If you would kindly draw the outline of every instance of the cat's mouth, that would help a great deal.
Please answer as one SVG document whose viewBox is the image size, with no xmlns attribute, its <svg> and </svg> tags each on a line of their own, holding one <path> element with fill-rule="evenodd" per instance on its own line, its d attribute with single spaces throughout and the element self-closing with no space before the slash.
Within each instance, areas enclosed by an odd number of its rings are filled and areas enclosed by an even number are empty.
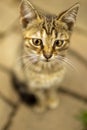
<svg viewBox="0 0 87 130">
<path fill-rule="evenodd" d="M 43 60 L 42 58 L 42 62 L 52 62 L 52 59 L 48 59 L 44 58 Z"/>
<path fill-rule="evenodd" d="M 50 59 L 45 59 L 45 62 L 50 62 Z"/>
</svg>

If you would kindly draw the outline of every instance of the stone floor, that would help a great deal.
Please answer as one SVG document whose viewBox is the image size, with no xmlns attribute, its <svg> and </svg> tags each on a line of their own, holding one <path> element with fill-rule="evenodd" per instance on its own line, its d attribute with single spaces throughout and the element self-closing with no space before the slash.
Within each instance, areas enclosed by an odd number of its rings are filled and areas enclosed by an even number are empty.
<svg viewBox="0 0 87 130">
<path fill-rule="evenodd" d="M 79 13 L 77 25 L 71 40 L 71 46 L 68 57 L 70 58 L 73 63 L 75 67 L 75 70 L 68 68 L 66 76 L 59 90 L 59 94 L 61 102 L 59 108 L 53 111 L 48 111 L 45 113 L 41 114 L 37 114 L 33 112 L 29 105 L 24 102 L 24 100 L 21 100 L 19 95 L 18 94 L 14 89 L 13 85 L 11 81 L 11 74 L 10 70 L 11 70 L 14 62 L 15 56 L 15 54 L 19 45 L 21 41 L 21 33 L 18 19 L 19 15 L 19 5 L 20 1 L 18 0 L 2 0 L 4 1 L 0 1 L 0 130 L 80 130 L 82 127 L 80 123 L 76 118 L 76 114 L 77 116 L 81 110 L 86 109 L 87 109 L 87 55 L 87 25 L 86 27 L 87 21 L 86 13 L 87 9 L 87 1 L 85 0 L 80 0 L 81 5 Z M 63 0 L 58 1 L 56 0 L 52 0 L 48 1 L 36 0 L 38 1 L 31 0 L 31 2 L 35 4 L 39 9 L 44 10 L 51 13 L 58 13 L 63 10 L 66 9 L 76 2 L 78 2 L 75 0 L 66 0 L 65 4 Z"/>
</svg>

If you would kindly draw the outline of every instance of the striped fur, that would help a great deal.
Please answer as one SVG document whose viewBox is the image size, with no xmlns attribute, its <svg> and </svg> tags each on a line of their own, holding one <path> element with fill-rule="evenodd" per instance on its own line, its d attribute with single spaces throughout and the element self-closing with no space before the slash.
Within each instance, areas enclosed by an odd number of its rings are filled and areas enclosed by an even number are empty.
<svg viewBox="0 0 87 130">
<path fill-rule="evenodd" d="M 66 55 L 66 53 L 69 47 L 70 43 L 70 39 L 73 27 L 76 20 L 76 16 L 78 11 L 79 5 L 78 3 L 73 6 L 59 15 L 57 16 L 50 16 L 43 15 L 36 10 L 31 4 L 29 1 L 25 0 L 23 0 L 20 9 L 21 9 L 20 14 L 21 12 L 21 21 L 23 29 L 24 42 L 23 42 L 21 50 L 21 62 L 22 66 L 20 67 L 19 67 L 22 72 L 22 74 L 19 70 L 19 75 L 23 75 L 25 75 L 23 77 L 28 86 L 28 87 L 30 91 L 35 93 L 37 91 L 46 89 L 49 91 L 52 89 L 54 89 L 59 86 L 64 76 L 65 71 L 65 67 L 64 63 Z M 18 77 L 18 73 L 17 71 L 17 75 Z M 20 79 L 21 76 L 19 76 Z"/>
</svg>

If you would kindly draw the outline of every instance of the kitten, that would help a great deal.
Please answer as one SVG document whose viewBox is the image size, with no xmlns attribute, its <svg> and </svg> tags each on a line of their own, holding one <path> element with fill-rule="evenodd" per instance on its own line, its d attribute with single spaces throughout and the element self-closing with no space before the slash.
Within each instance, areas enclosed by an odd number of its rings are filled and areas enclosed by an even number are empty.
<svg viewBox="0 0 87 130">
<path fill-rule="evenodd" d="M 73 6 L 59 15 L 52 16 L 50 15 L 45 16 L 47 15 L 42 14 L 35 9 L 28 0 L 23 0 L 20 7 L 21 21 L 23 33 L 23 38 L 24 38 L 23 42 L 20 46 L 19 48 L 20 54 L 20 64 L 16 64 L 14 73 L 15 73 L 19 80 L 23 81 L 27 84 L 28 88 L 28 91 L 32 93 L 37 97 L 38 101 L 36 107 L 39 112 L 43 111 L 47 108 L 49 108 L 53 109 L 57 107 L 59 103 L 57 92 L 57 89 L 62 81 L 65 73 L 66 67 L 65 69 L 64 61 L 66 64 L 66 54 L 70 45 L 70 39 L 72 32 L 74 24 L 76 20 L 77 13 L 79 8 L 79 4 L 77 3 Z"/>
</svg>

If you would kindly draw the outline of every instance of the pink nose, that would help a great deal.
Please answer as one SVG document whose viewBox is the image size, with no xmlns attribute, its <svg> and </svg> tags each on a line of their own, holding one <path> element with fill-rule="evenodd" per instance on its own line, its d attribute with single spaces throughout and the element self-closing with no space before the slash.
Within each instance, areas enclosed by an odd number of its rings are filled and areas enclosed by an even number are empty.
<svg viewBox="0 0 87 130">
<path fill-rule="evenodd" d="M 52 54 L 50 53 L 46 53 L 44 52 L 43 54 L 46 59 L 50 59 L 52 56 Z"/>
</svg>

